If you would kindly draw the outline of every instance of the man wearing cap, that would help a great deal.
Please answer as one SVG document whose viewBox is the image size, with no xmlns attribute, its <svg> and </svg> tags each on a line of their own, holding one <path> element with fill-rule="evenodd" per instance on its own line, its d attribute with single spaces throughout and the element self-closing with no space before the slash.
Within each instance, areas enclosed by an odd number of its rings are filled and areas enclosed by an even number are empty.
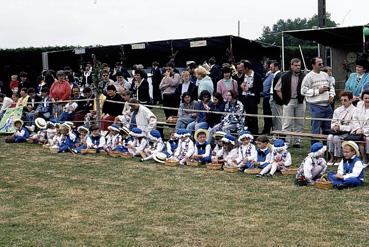
<svg viewBox="0 0 369 247">
<path fill-rule="evenodd" d="M 332 186 L 340 190 L 346 188 L 359 186 L 363 184 L 364 180 L 364 166 L 362 162 L 359 157 L 360 154 L 358 145 L 353 141 L 346 141 L 342 143 L 343 153 L 344 157 L 338 166 L 337 173 L 331 172 L 328 173 L 328 179 L 332 182 Z"/>
</svg>

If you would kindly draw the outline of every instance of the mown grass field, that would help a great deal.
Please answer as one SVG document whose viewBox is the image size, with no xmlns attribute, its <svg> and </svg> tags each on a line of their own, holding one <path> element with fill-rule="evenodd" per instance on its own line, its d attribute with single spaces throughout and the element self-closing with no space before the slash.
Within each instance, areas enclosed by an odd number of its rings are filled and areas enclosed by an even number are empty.
<svg viewBox="0 0 369 247">
<path fill-rule="evenodd" d="M 5 144 L 2 136 L 0 143 L 0 246 L 217 246 L 367 246 L 369 242 L 369 186 L 342 191 L 330 190 L 320 190 L 309 187 L 300 188 L 294 185 L 292 177 L 276 176 L 272 179 L 261 179 L 240 174 L 226 174 L 220 171 L 209 171 L 203 168 L 180 167 L 168 167 L 150 162 L 142 163 L 135 159 L 126 160 L 98 155 L 85 156 L 68 154 L 51 154 L 38 145 L 22 144 Z M 303 150 L 291 149 L 296 164 L 300 162 Z"/>
</svg>

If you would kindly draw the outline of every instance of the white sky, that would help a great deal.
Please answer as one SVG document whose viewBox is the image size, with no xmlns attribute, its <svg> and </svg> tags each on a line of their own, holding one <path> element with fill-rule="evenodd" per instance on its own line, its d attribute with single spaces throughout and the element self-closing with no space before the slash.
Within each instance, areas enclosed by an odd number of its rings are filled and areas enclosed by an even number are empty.
<svg viewBox="0 0 369 247">
<path fill-rule="evenodd" d="M 146 41 L 212 36 L 232 34 L 237 36 L 237 20 L 241 20 L 241 36 L 250 39 L 257 39 L 261 34 L 263 26 L 270 26 L 280 19 L 310 17 L 317 12 L 317 0 L 228 0 L 224 1 L 208 0 L 189 0 L 183 1 L 155 0 L 0 0 L 0 48 L 5 48 L 75 45 L 110 45 Z M 332 14 L 332 19 L 344 26 L 369 24 L 369 0 L 327 0 L 327 11 Z"/>
</svg>

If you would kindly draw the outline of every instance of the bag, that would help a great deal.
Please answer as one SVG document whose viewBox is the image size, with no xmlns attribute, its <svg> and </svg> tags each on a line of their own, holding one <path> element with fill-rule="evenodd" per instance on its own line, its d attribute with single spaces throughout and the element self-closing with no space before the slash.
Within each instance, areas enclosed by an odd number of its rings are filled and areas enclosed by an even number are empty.
<svg viewBox="0 0 369 247">
<path fill-rule="evenodd" d="M 363 141 L 364 139 L 364 135 L 362 134 L 351 134 L 347 135 L 344 139 L 345 140 L 347 140 L 356 141 L 354 142 L 359 141 Z"/>
</svg>

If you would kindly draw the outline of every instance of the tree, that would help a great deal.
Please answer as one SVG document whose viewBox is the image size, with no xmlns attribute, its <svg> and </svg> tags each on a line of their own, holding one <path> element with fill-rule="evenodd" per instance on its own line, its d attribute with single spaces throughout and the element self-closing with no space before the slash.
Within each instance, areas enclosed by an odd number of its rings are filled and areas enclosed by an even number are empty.
<svg viewBox="0 0 369 247">
<path fill-rule="evenodd" d="M 315 26 L 318 26 L 318 15 L 315 15 L 308 19 L 306 18 L 299 18 L 283 20 L 281 19 L 277 21 L 278 22 L 271 27 L 267 26 L 263 26 L 263 31 L 262 36 L 258 40 L 266 43 L 273 44 L 281 46 L 281 37 L 283 31 L 292 30 L 310 29 Z M 288 35 L 285 35 L 285 46 L 296 46 L 300 45 L 305 46 L 311 46 L 315 44 L 310 41 L 306 41 L 300 40 Z M 331 19 L 331 15 L 327 12 L 326 23 L 326 27 L 335 27 L 339 24 Z"/>
</svg>

